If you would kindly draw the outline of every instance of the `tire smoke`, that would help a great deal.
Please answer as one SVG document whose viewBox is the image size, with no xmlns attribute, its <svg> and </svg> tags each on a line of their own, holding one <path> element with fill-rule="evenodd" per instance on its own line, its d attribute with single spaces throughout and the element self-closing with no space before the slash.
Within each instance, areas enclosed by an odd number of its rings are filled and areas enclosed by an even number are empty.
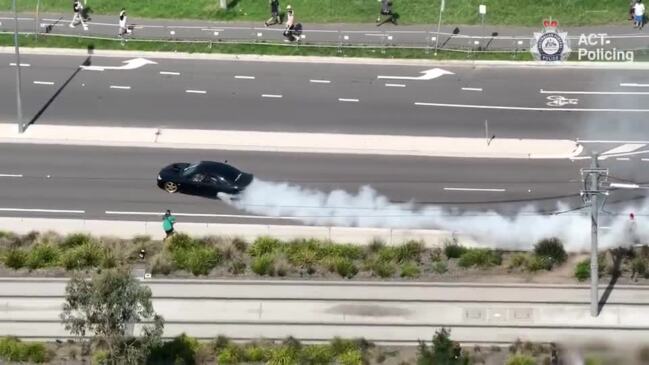
<svg viewBox="0 0 649 365">
<path fill-rule="evenodd" d="M 519 249 L 530 249 L 539 239 L 556 237 L 562 240 L 569 251 L 578 251 L 588 249 L 590 244 L 590 218 L 587 211 L 553 215 L 543 215 L 538 213 L 532 205 L 522 208 L 515 216 L 503 216 L 494 211 L 459 212 L 434 206 L 415 207 L 414 202 L 400 204 L 390 202 L 388 198 L 380 194 L 370 186 L 362 186 L 355 195 L 342 190 L 335 190 L 328 193 L 291 184 L 271 182 L 256 179 L 237 198 L 227 203 L 241 210 L 260 215 L 295 219 L 309 225 L 418 229 L 438 229 L 471 236 L 479 242 L 500 248 Z M 649 229 L 640 229 L 625 216 L 616 216 L 608 225 L 608 229 L 600 231 L 600 247 L 605 248 L 636 240 L 640 237 L 649 237 Z M 557 211 L 569 210 L 567 205 L 558 203 Z"/>
</svg>

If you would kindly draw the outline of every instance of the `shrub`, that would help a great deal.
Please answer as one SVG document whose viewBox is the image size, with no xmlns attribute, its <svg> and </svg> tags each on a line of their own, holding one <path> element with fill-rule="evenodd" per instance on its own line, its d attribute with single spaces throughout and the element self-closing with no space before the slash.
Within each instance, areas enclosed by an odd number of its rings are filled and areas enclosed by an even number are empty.
<svg viewBox="0 0 649 365">
<path fill-rule="evenodd" d="M 212 247 L 200 246 L 195 246 L 188 249 L 177 249 L 173 255 L 176 267 L 192 272 L 195 276 L 210 274 L 208 273 L 221 262 L 222 258 L 221 252 Z"/>
<path fill-rule="evenodd" d="M 349 350 L 338 356 L 338 362 L 342 365 L 363 365 L 364 363 L 363 355 L 359 350 L 355 349 L 356 350 Z"/>
<path fill-rule="evenodd" d="M 320 258 L 319 249 L 316 243 L 308 241 L 293 241 L 286 248 L 286 254 L 289 262 L 294 265 L 303 268 L 312 268 L 316 265 Z"/>
<path fill-rule="evenodd" d="M 443 253 L 442 248 L 436 247 L 432 249 L 431 249 L 429 257 L 430 261 L 435 262 L 440 261 L 444 258 L 442 257 Z"/>
<path fill-rule="evenodd" d="M 336 244 L 328 243 L 319 246 L 319 253 L 320 257 L 341 258 L 346 258 L 354 260 L 356 259 L 360 259 L 364 257 L 364 251 L 363 247 L 349 244 Z"/>
<path fill-rule="evenodd" d="M 212 347 L 216 354 L 217 353 L 218 353 L 230 345 L 231 343 L 230 339 L 228 337 L 221 335 L 219 335 L 212 343 Z"/>
<path fill-rule="evenodd" d="M 268 351 L 264 348 L 260 346 L 254 345 L 250 345 L 245 347 L 243 353 L 243 359 L 247 362 L 265 362 L 268 358 Z"/>
<path fill-rule="evenodd" d="M 200 343 L 194 338 L 182 333 L 171 341 L 165 342 L 153 348 L 147 362 L 150 364 L 167 364 L 171 363 L 176 364 L 196 364 L 196 353 L 200 347 Z"/>
<path fill-rule="evenodd" d="M 371 253 L 376 253 L 386 246 L 385 242 L 382 239 L 378 238 L 373 238 L 371 242 L 369 244 L 367 248 L 368 252 Z"/>
<path fill-rule="evenodd" d="M 238 237 L 236 237 L 232 239 L 232 243 L 233 247 L 235 247 L 236 250 L 243 253 L 244 252 L 246 251 L 248 247 L 248 243 L 245 240 Z"/>
<path fill-rule="evenodd" d="M 271 254 L 265 254 L 260 256 L 254 257 L 250 265 L 252 271 L 258 275 L 262 275 L 274 276 L 275 272 L 275 256 Z"/>
<path fill-rule="evenodd" d="M 332 350 L 330 345 L 313 345 L 304 347 L 301 353 L 300 364 L 321 365 L 327 365 L 335 363 L 335 355 Z"/>
<path fill-rule="evenodd" d="M 340 355 L 348 351 L 357 349 L 356 344 L 351 340 L 347 339 L 343 339 L 339 337 L 334 337 L 330 342 L 331 350 L 335 356 Z"/>
<path fill-rule="evenodd" d="M 376 260 L 385 263 L 391 262 L 396 260 L 396 251 L 394 247 L 384 247 L 378 251 L 377 253 Z"/>
<path fill-rule="evenodd" d="M 448 271 L 448 267 L 446 262 L 444 261 L 437 261 L 439 262 L 434 262 L 432 265 L 432 271 L 438 274 L 443 274 L 447 272 Z"/>
<path fill-rule="evenodd" d="M 172 272 L 174 268 L 173 264 L 170 259 L 166 255 L 159 253 L 153 257 L 152 262 L 152 266 L 151 271 L 153 275 L 161 274 L 164 275 L 168 275 Z"/>
<path fill-rule="evenodd" d="M 84 244 L 88 244 L 94 241 L 90 235 L 79 233 L 75 233 L 77 234 L 73 234 L 66 236 L 61 244 L 62 248 L 72 248 L 84 245 Z"/>
<path fill-rule="evenodd" d="M 467 250 L 468 249 L 454 242 L 452 243 L 446 243 L 444 247 L 444 253 L 446 257 L 450 259 L 453 258 L 460 258 Z"/>
<path fill-rule="evenodd" d="M 581 282 L 586 280 L 591 277 L 590 276 L 590 261 L 591 260 L 587 259 L 578 263 L 575 269 L 575 273 L 574 274 L 577 280 Z"/>
<path fill-rule="evenodd" d="M 415 261 L 417 262 L 421 261 L 421 255 L 425 250 L 424 244 L 419 241 L 409 241 L 404 244 L 395 248 L 395 258 L 397 262 L 402 263 L 410 261 Z"/>
<path fill-rule="evenodd" d="M 559 239 L 555 238 L 548 239 L 544 239 L 538 242 L 534 247 L 534 254 L 540 257 L 549 258 L 552 266 L 559 265 L 563 264 L 567 259 L 567 254 L 564 248 L 563 244 Z"/>
<path fill-rule="evenodd" d="M 337 257 L 335 260 L 335 270 L 341 277 L 346 278 L 352 278 L 358 273 L 358 269 L 352 260 L 348 258 L 341 257 Z"/>
<path fill-rule="evenodd" d="M 97 242 L 90 241 L 78 246 L 74 247 L 65 251 L 61 259 L 63 265 L 66 270 L 84 269 L 86 268 L 97 267 L 101 264 L 104 252 Z"/>
<path fill-rule="evenodd" d="M 543 256 L 533 255 L 528 259 L 526 265 L 526 269 L 531 272 L 534 272 L 542 270 L 551 270 L 553 266 L 553 262 L 551 258 Z"/>
<path fill-rule="evenodd" d="M 93 358 L 93 362 L 91 363 L 98 365 L 106 365 L 108 358 L 108 352 L 106 351 L 99 350 L 94 352 L 92 358 Z"/>
<path fill-rule="evenodd" d="M 403 278 L 415 278 L 419 276 L 420 274 L 420 270 L 416 263 L 411 262 L 407 262 L 401 266 L 401 271 L 400 276 Z"/>
<path fill-rule="evenodd" d="M 24 250 L 18 249 L 10 249 L 6 254 L 4 260 L 5 265 L 10 268 L 16 270 L 21 268 L 25 266 L 27 259 L 27 254 Z"/>
<path fill-rule="evenodd" d="M 458 265 L 465 268 L 474 267 L 472 266 L 481 267 L 487 267 L 495 265 L 499 265 L 501 262 L 501 258 L 499 254 L 492 250 L 488 249 L 469 249 L 464 252 L 459 258 Z"/>
<path fill-rule="evenodd" d="M 36 269 L 55 265 L 58 260 L 60 255 L 59 251 L 56 247 L 46 244 L 38 244 L 32 248 L 28 255 L 26 262 L 27 267 L 31 269 Z"/>
<path fill-rule="evenodd" d="M 299 349 L 293 346 L 287 345 L 282 345 L 271 350 L 266 365 L 283 365 L 298 364 L 299 356 Z"/>
<path fill-rule="evenodd" d="M 246 267 L 246 263 L 240 260 L 236 260 L 232 262 L 231 263 L 229 268 L 228 271 L 234 275 L 240 275 L 244 273 L 245 273 Z"/>
<path fill-rule="evenodd" d="M 530 356 L 521 354 L 517 354 L 512 356 L 508 359 L 506 364 L 509 365 L 536 365 L 536 362 L 534 358 Z"/>
<path fill-rule="evenodd" d="M 47 361 L 47 354 L 46 347 L 40 343 L 24 343 L 14 337 L 5 337 L 0 339 L 0 359 L 13 362 L 24 362 L 43 363 Z"/>
<path fill-rule="evenodd" d="M 219 364 L 236 364 L 243 360 L 243 354 L 240 348 L 236 345 L 230 344 L 218 354 L 217 359 Z"/>
<path fill-rule="evenodd" d="M 168 249 L 173 252 L 180 250 L 187 250 L 197 245 L 196 241 L 193 238 L 186 234 L 182 233 L 175 233 L 168 242 Z"/>
<path fill-rule="evenodd" d="M 508 268 L 513 269 L 521 268 L 523 269 L 527 268 L 530 257 L 527 253 L 517 252 L 519 253 L 515 253 L 510 256 L 509 261 Z"/>
<path fill-rule="evenodd" d="M 378 276 L 382 278 L 386 278 L 394 276 L 396 269 L 394 263 L 377 260 L 371 265 L 371 270 L 373 274 Z"/>
<path fill-rule="evenodd" d="M 639 276 L 645 276 L 647 273 L 647 263 L 644 258 L 640 257 L 636 257 L 631 263 L 632 276 L 638 275 Z"/>
<path fill-rule="evenodd" d="M 249 249 L 249 254 L 254 257 L 259 257 L 265 255 L 271 254 L 280 248 L 281 242 L 277 239 L 270 237 L 263 236 L 256 239 L 255 241 Z"/>
</svg>

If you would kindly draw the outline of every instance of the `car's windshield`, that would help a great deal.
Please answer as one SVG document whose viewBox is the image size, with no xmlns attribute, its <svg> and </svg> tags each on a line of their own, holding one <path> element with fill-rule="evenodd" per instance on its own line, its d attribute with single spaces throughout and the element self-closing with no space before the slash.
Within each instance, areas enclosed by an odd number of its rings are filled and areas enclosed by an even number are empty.
<svg viewBox="0 0 649 365">
<path fill-rule="evenodd" d="M 194 163 L 185 168 L 182 173 L 183 176 L 188 176 L 192 174 L 197 168 L 198 167 L 198 163 Z"/>
</svg>

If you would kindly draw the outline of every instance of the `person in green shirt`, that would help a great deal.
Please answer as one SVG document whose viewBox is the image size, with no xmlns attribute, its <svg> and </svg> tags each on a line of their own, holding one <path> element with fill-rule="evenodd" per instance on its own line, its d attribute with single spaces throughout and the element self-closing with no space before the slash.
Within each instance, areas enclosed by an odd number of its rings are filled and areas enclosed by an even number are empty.
<svg viewBox="0 0 649 365">
<path fill-rule="evenodd" d="M 163 218 L 163 228 L 166 234 L 165 240 L 171 236 L 174 232 L 174 225 L 176 221 L 175 217 L 171 214 L 170 210 L 167 210 Z"/>
</svg>

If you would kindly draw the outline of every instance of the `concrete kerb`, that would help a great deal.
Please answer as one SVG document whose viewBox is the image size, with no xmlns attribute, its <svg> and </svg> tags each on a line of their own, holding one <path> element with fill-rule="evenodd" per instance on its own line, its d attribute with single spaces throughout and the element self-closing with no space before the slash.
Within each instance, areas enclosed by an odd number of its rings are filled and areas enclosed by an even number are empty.
<svg viewBox="0 0 649 365">
<path fill-rule="evenodd" d="M 446 231 L 421 229 L 417 230 L 380 228 L 281 225 L 241 224 L 201 223 L 186 223 L 180 222 L 175 225 L 176 230 L 194 236 L 214 236 L 239 237 L 248 240 L 253 240 L 262 236 L 270 236 L 285 240 L 305 238 L 315 238 L 340 243 L 348 243 L 358 245 L 365 245 L 376 239 L 381 240 L 389 245 L 398 245 L 409 240 L 418 240 L 424 242 L 427 247 L 439 247 L 449 240 L 454 240 L 463 245 L 470 247 L 487 247 L 487 245 L 479 243 L 469 237 Z M 162 239 L 165 235 L 162 229 L 160 221 L 88 220 L 80 219 L 59 219 L 20 217 L 0 217 L 0 230 L 24 234 L 34 231 L 42 232 L 53 231 L 64 235 L 76 233 L 87 233 L 96 236 L 115 237 L 123 239 L 129 239 L 139 235 L 147 235 L 155 239 Z"/>
<path fill-rule="evenodd" d="M 270 62 L 294 63 L 356 64 L 360 65 L 425 66 L 487 67 L 494 68 L 499 67 L 508 68 L 512 67 L 596 69 L 645 70 L 649 70 L 649 62 L 586 62 L 570 61 L 559 63 L 552 63 L 533 61 L 466 60 L 440 60 L 418 59 L 388 59 L 352 57 L 348 58 L 309 56 L 284 56 L 241 54 L 217 54 L 170 52 L 136 51 L 116 50 L 94 50 L 90 53 L 87 49 L 22 47 L 21 53 L 27 55 L 83 56 L 112 57 L 145 57 L 161 59 L 192 60 Z M 0 54 L 12 54 L 16 51 L 11 47 L 0 47 Z"/>
</svg>

